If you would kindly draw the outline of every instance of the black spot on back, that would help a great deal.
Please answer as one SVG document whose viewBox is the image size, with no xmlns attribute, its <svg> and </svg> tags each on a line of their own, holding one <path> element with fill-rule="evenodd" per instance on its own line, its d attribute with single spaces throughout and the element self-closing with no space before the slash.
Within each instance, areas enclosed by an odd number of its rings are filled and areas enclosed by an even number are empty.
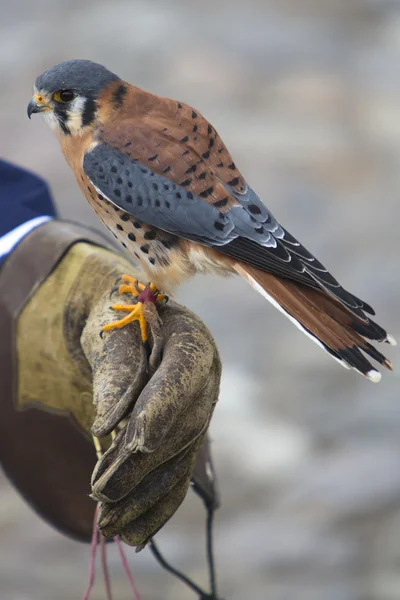
<svg viewBox="0 0 400 600">
<path fill-rule="evenodd" d="M 251 204 L 248 207 L 248 211 L 253 214 L 260 214 L 261 212 L 261 210 L 257 205 Z"/>
<path fill-rule="evenodd" d="M 202 197 L 206 198 L 213 193 L 213 187 L 211 186 L 199 194 Z"/>
<path fill-rule="evenodd" d="M 227 205 L 228 201 L 228 197 L 226 197 L 222 199 L 217 201 L 213 204 L 216 208 L 221 208 Z"/>
<path fill-rule="evenodd" d="M 128 91 L 128 89 L 126 85 L 122 84 L 116 88 L 112 95 L 112 104 L 114 109 L 118 109 L 122 106 L 124 102 L 124 98 Z"/>
</svg>

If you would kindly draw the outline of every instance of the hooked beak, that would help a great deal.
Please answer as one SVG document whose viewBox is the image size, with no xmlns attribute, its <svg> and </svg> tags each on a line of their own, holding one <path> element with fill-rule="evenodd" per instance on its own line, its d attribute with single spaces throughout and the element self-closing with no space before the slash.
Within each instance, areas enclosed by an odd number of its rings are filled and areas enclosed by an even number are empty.
<svg viewBox="0 0 400 600">
<path fill-rule="evenodd" d="M 49 108 L 43 101 L 42 97 L 37 95 L 34 95 L 32 99 L 30 101 L 27 108 L 27 113 L 30 120 L 32 114 L 42 112 L 49 109 Z"/>
</svg>

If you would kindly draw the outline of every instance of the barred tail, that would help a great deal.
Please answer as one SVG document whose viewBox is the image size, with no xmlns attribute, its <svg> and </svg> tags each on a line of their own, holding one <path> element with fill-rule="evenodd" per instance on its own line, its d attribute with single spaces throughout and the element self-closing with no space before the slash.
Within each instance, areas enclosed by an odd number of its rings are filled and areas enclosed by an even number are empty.
<svg viewBox="0 0 400 600">
<path fill-rule="evenodd" d="M 391 362 L 371 344 L 367 340 L 396 344 L 395 340 L 381 327 L 365 316 L 365 320 L 359 319 L 336 300 L 323 291 L 319 291 L 296 282 L 279 277 L 242 263 L 236 263 L 234 267 L 236 271 L 248 281 L 254 288 L 293 322 L 296 326 L 346 368 L 352 368 L 374 382 L 379 382 L 382 374 L 373 367 L 365 355 L 373 359 L 387 369 L 392 370 Z"/>
</svg>

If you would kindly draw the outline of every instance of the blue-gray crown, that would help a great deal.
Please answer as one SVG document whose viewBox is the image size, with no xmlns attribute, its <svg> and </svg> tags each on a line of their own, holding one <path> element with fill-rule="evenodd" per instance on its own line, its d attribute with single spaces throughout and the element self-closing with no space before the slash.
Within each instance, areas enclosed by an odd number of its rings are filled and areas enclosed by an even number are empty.
<svg viewBox="0 0 400 600">
<path fill-rule="evenodd" d="M 103 66 L 88 60 L 72 60 L 62 62 L 52 67 L 37 77 L 35 83 L 36 88 L 40 91 L 51 93 L 64 89 L 72 90 L 76 93 L 88 97 L 95 97 L 109 82 L 120 80 L 118 76 L 110 72 Z"/>
</svg>

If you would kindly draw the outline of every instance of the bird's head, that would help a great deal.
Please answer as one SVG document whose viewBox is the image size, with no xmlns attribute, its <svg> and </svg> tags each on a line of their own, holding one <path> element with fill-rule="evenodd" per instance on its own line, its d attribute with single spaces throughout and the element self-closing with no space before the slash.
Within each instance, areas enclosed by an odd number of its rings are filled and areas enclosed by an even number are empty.
<svg viewBox="0 0 400 600">
<path fill-rule="evenodd" d="M 27 111 L 30 118 L 33 113 L 42 113 L 49 126 L 60 135 L 81 135 L 85 128 L 93 124 L 96 118 L 97 100 L 104 88 L 113 82 L 121 79 L 101 65 L 87 60 L 71 60 L 57 64 L 37 77 L 34 86 L 34 94 L 28 105 Z"/>
</svg>

